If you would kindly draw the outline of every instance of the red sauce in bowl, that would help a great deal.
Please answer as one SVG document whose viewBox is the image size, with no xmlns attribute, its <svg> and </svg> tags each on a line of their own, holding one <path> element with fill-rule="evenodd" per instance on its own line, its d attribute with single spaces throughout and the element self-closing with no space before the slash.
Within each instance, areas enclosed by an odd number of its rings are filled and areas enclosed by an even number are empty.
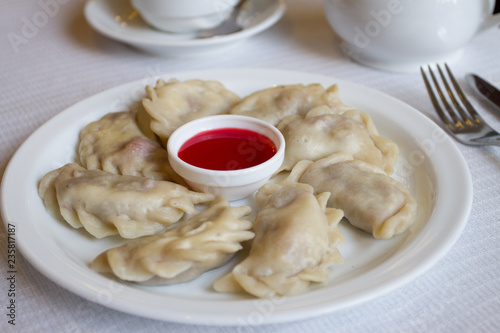
<svg viewBox="0 0 500 333">
<path fill-rule="evenodd" d="M 199 133 L 188 140 L 181 147 L 178 153 L 178 157 L 184 161 L 194 166 L 206 169 L 215 170 L 236 170 L 248 168 L 258 165 L 268 160 L 276 154 L 277 150 L 276 146 L 272 140 L 266 136 L 251 130 L 238 128 L 220 128 Z"/>
</svg>

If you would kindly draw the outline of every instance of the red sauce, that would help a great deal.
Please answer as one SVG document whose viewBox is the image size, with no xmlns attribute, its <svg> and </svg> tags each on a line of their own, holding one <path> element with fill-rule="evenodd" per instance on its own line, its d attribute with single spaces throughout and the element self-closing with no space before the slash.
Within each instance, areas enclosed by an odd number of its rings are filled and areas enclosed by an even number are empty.
<svg viewBox="0 0 500 333">
<path fill-rule="evenodd" d="M 273 141 L 266 136 L 250 130 L 238 128 L 221 128 L 202 132 L 189 139 L 183 144 L 179 150 L 178 157 L 188 163 L 197 167 L 214 170 L 237 170 L 252 167 L 262 163 L 269 159 L 276 153 L 277 149 Z"/>
</svg>

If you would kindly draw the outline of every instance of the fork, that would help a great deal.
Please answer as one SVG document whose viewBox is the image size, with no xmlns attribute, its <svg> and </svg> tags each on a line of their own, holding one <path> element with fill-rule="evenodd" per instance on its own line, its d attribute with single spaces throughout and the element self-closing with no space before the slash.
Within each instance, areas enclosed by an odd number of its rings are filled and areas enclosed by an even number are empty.
<svg viewBox="0 0 500 333">
<path fill-rule="evenodd" d="M 445 62 L 445 66 L 449 79 L 448 80 L 440 66 L 436 65 L 443 85 L 448 95 L 448 98 L 444 94 L 439 83 L 430 66 L 428 66 L 428 71 L 434 84 L 434 89 L 428 79 L 424 69 L 420 67 L 421 73 L 429 95 L 438 115 L 445 125 L 449 133 L 458 141 L 464 144 L 473 146 L 490 145 L 500 146 L 500 134 L 485 122 L 468 100 L 451 71 Z M 435 89 L 440 98 L 441 104 L 439 102 L 434 92 Z M 451 100 L 452 105 L 447 101 Z M 448 82 L 451 81 L 451 86 Z"/>
</svg>

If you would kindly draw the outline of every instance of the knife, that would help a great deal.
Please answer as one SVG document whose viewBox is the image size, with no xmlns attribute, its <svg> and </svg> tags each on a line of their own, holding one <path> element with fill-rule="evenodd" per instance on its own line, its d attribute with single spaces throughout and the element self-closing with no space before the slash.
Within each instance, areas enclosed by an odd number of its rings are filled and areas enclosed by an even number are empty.
<svg viewBox="0 0 500 333">
<path fill-rule="evenodd" d="M 475 74 L 469 74 L 465 76 L 468 83 L 476 94 L 480 97 L 480 99 L 486 102 L 496 111 L 500 114 L 500 90 L 482 78 Z"/>
</svg>

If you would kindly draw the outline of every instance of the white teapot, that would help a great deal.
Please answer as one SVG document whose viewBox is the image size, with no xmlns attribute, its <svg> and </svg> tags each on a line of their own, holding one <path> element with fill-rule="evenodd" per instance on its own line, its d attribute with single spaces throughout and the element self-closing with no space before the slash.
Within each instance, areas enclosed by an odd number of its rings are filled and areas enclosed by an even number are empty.
<svg viewBox="0 0 500 333">
<path fill-rule="evenodd" d="M 496 0 L 324 0 L 323 2 L 327 18 L 334 31 L 338 34 L 342 41 L 340 46 L 344 54 L 361 63 L 373 67 L 393 71 L 417 71 L 420 65 L 429 64 L 441 61 L 451 61 L 460 55 L 465 45 L 479 32 L 500 23 L 500 15 L 491 15 Z"/>
</svg>

